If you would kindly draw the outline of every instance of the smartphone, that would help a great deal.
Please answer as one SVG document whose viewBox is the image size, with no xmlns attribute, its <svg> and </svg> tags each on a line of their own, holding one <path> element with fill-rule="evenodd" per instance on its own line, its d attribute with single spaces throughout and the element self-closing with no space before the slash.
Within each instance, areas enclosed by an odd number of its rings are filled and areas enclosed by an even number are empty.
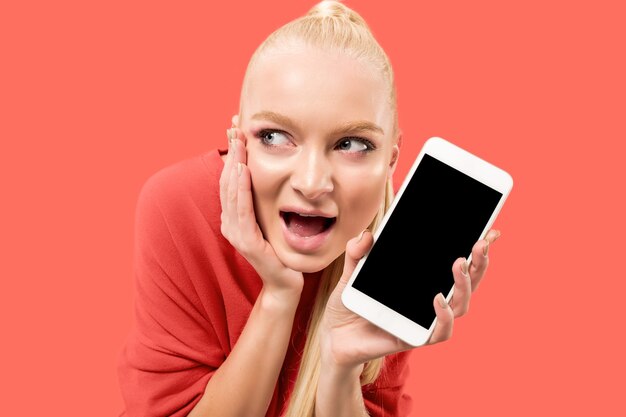
<svg viewBox="0 0 626 417">
<path fill-rule="evenodd" d="M 479 240 L 483 239 L 495 220 L 512 188 L 513 178 L 505 171 L 442 138 L 434 137 L 426 141 L 378 228 L 374 233 L 374 243 L 368 254 L 359 261 L 342 294 L 342 301 L 347 308 L 412 346 L 420 346 L 427 342 L 436 324 L 436 316 L 433 305 L 434 298 L 439 291 L 450 301 L 453 294 L 454 282 L 452 266 L 457 257 L 466 257 L 470 262 L 472 246 Z"/>
</svg>

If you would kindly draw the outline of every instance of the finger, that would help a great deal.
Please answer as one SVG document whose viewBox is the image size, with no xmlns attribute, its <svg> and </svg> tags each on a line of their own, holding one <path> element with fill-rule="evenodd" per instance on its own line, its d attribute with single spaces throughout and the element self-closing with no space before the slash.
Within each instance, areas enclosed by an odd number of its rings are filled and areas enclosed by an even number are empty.
<svg viewBox="0 0 626 417">
<path fill-rule="evenodd" d="M 247 141 L 245 136 L 241 130 L 237 128 L 232 128 L 232 133 L 233 137 L 232 141 L 236 147 L 236 152 L 235 154 L 238 162 L 247 163 L 246 143 Z"/>
<path fill-rule="evenodd" d="M 225 215 L 230 225 L 237 225 L 237 208 L 238 186 L 238 172 L 237 165 L 238 167 L 237 154 L 238 150 L 237 147 L 236 140 L 232 140 L 231 147 L 233 155 L 232 165 L 230 169 L 227 190 L 226 204 L 225 211 Z"/>
<path fill-rule="evenodd" d="M 435 344 L 449 339 L 452 335 L 453 329 L 454 315 L 452 310 L 441 293 L 438 293 L 435 297 L 433 303 L 435 310 L 437 319 L 433 333 L 429 341 L 429 344 Z"/>
<path fill-rule="evenodd" d="M 227 129 L 226 133 L 228 138 L 228 151 L 222 171 L 219 182 L 220 186 L 220 198 L 222 206 L 222 210 L 224 213 L 226 206 L 225 204 L 226 202 L 228 186 L 230 179 L 230 175 L 233 163 L 232 135 L 232 129 Z"/>
<path fill-rule="evenodd" d="M 234 158 L 233 160 L 234 164 L 233 168 L 235 169 L 238 163 L 246 163 L 246 149 L 244 144 L 242 140 L 241 140 L 235 135 L 232 141 L 232 145 L 234 150 Z M 236 131 L 234 134 L 237 135 Z"/>
<path fill-rule="evenodd" d="M 228 210 L 228 214 L 234 225 L 238 223 L 238 212 L 237 205 L 238 207 L 239 184 L 239 177 L 242 169 L 240 165 L 245 164 L 246 159 L 245 154 L 245 149 L 241 140 L 238 139 L 238 133 L 237 129 L 232 129 L 233 139 L 231 140 L 233 152 L 233 158 L 229 184 L 228 189 L 228 201 L 229 205 Z"/>
<path fill-rule="evenodd" d="M 494 229 L 490 229 L 487 234 L 486 238 L 484 238 L 490 242 L 490 243 L 494 243 L 501 235 L 501 232 L 498 230 Z"/>
<path fill-rule="evenodd" d="M 500 235 L 500 232 L 492 229 L 486 235 L 485 239 L 477 242 L 473 247 L 471 264 L 469 270 L 472 286 L 472 291 L 475 291 L 482 280 L 489 264 L 489 259 L 488 255 L 490 247 Z"/>
<path fill-rule="evenodd" d="M 250 176 L 248 167 L 239 161 L 237 168 L 238 180 L 237 213 L 239 228 L 241 232 L 241 239 L 246 251 L 250 250 L 257 241 L 258 243 L 261 232 L 257 223 L 254 210 Z"/>
<path fill-rule="evenodd" d="M 241 162 L 245 163 L 247 159 L 245 149 L 240 139 L 241 135 L 239 129 L 231 128 L 226 131 L 229 138 L 229 150 L 227 159 L 220 180 L 220 196 L 222 203 L 222 217 L 227 217 L 232 215 L 233 203 L 238 192 L 237 170 L 237 164 Z"/>
<path fill-rule="evenodd" d="M 364 230 L 360 235 L 348 241 L 346 248 L 343 273 L 340 282 L 343 286 L 346 284 L 360 259 L 369 251 L 373 243 L 373 236 L 368 230 Z"/>
<path fill-rule="evenodd" d="M 454 278 L 454 292 L 450 304 L 454 314 L 454 317 L 460 317 L 468 312 L 470 303 L 472 288 L 470 276 L 468 273 L 468 265 L 465 258 L 458 258 L 453 265 L 452 270 Z"/>
</svg>

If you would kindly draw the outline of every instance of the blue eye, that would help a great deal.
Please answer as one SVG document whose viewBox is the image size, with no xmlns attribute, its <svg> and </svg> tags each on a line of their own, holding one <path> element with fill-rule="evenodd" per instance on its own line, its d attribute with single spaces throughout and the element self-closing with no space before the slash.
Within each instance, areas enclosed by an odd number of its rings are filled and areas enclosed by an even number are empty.
<svg viewBox="0 0 626 417">
<path fill-rule="evenodd" d="M 261 130 L 257 135 L 263 145 L 268 146 L 280 146 L 285 145 L 290 143 L 289 139 L 283 132 L 272 130 Z"/>
<path fill-rule="evenodd" d="M 362 138 L 346 138 L 339 141 L 336 147 L 339 150 L 347 152 L 355 152 L 353 153 L 362 152 L 366 152 L 376 149 L 373 145 L 369 140 Z"/>
</svg>

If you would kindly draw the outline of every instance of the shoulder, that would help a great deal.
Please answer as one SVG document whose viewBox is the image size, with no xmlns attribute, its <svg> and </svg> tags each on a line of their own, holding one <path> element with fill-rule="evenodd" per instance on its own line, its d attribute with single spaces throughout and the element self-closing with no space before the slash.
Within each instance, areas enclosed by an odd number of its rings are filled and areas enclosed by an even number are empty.
<svg viewBox="0 0 626 417">
<path fill-rule="evenodd" d="M 223 165 L 219 151 L 215 149 L 171 164 L 160 169 L 149 176 L 144 182 L 140 190 L 137 203 L 138 214 L 146 210 L 158 210 L 164 218 L 185 218 L 185 213 L 192 214 L 203 213 L 207 220 L 214 225 L 216 220 L 219 230 L 219 220 L 221 212 L 219 193 L 219 179 Z"/>
<path fill-rule="evenodd" d="M 214 192 L 219 196 L 219 178 L 223 164 L 218 150 L 212 150 L 171 164 L 160 169 L 149 176 L 143 184 L 139 195 L 155 199 L 161 203 L 183 198 L 201 199 L 206 196 L 207 191 Z"/>
</svg>

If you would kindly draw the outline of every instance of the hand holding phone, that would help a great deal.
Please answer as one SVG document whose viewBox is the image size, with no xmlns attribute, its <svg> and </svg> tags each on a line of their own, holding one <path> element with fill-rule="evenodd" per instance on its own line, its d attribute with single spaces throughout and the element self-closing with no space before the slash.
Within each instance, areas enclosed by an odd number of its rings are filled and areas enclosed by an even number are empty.
<svg viewBox="0 0 626 417">
<path fill-rule="evenodd" d="M 412 346 L 422 345 L 428 341 L 436 325 L 436 319 L 433 303 L 434 296 L 441 291 L 449 302 L 453 296 L 454 280 L 451 270 L 453 262 L 460 257 L 466 257 L 470 263 L 473 244 L 485 237 L 511 190 L 513 182 L 508 173 L 441 138 L 431 138 L 426 142 L 401 187 L 392 205 L 374 236 L 374 243 L 369 253 L 359 261 L 341 296 L 343 304 L 350 310 Z"/>
</svg>

